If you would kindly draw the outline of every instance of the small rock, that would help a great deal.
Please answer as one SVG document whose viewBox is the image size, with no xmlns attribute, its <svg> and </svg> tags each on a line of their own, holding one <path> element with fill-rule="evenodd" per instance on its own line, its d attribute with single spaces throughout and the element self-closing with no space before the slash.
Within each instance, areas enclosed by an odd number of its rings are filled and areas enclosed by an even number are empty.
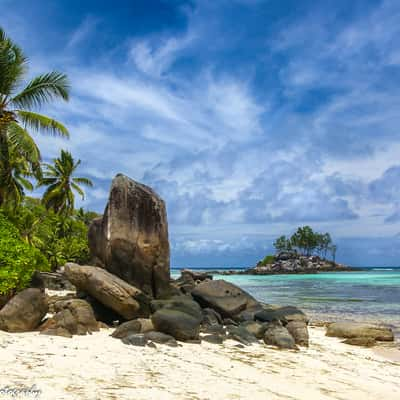
<svg viewBox="0 0 400 400">
<path fill-rule="evenodd" d="M 145 333 L 153 330 L 154 328 L 152 323 L 150 319 L 139 318 L 137 319 L 125 322 L 118 326 L 111 336 L 115 338 L 122 338 L 127 336 L 131 334 L 140 333 Z"/>
<path fill-rule="evenodd" d="M 286 326 L 286 327 L 291 335 L 294 339 L 296 344 L 308 347 L 309 343 L 309 332 L 308 334 L 307 324 L 303 321 L 290 321 Z"/>
<path fill-rule="evenodd" d="M 297 349 L 294 338 L 290 334 L 288 330 L 284 327 L 276 324 L 271 323 L 267 328 L 264 335 L 264 342 L 268 345 L 276 346 L 281 349 Z"/>
<path fill-rule="evenodd" d="M 227 328 L 228 338 L 238 341 L 243 344 L 245 345 L 249 345 L 253 343 L 257 343 L 258 342 L 257 338 L 242 326 L 238 326 L 229 325 Z"/>
<path fill-rule="evenodd" d="M 258 339 L 263 339 L 264 335 L 267 325 L 256 321 L 246 321 L 241 324 L 249 333 L 253 335 Z"/>
<path fill-rule="evenodd" d="M 217 344 L 222 344 L 226 338 L 226 337 L 221 335 L 215 334 L 213 334 L 203 335 L 202 340 L 203 340 L 210 343 Z"/>
<path fill-rule="evenodd" d="M 131 334 L 121 339 L 124 344 L 138 346 L 144 346 L 147 344 L 148 340 L 144 334 Z"/>
<path fill-rule="evenodd" d="M 146 338 L 152 342 L 160 344 L 164 344 L 172 347 L 176 347 L 179 345 L 178 344 L 173 336 L 160 332 L 154 331 L 150 331 L 152 332 L 148 332 L 145 334 Z"/>
</svg>

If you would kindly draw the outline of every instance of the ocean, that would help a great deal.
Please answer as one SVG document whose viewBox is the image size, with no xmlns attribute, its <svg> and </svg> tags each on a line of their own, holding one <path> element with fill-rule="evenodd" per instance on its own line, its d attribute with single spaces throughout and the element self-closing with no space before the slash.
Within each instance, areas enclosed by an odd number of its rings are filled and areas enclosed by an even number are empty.
<svg viewBox="0 0 400 400">
<path fill-rule="evenodd" d="M 292 305 L 297 306 L 303 310 L 314 320 L 329 321 L 344 320 L 350 320 L 368 322 L 378 322 L 391 326 L 394 330 L 397 338 L 400 338 L 400 268 L 368 268 L 367 270 L 351 272 L 342 272 L 311 274 L 279 275 L 215 275 L 213 279 L 224 279 L 239 286 L 254 296 L 257 300 L 271 304 L 286 305 Z M 173 277 L 179 277 L 179 270 L 175 269 L 171 272 Z M 202 268 L 197 270 L 205 270 L 209 268 Z"/>
</svg>

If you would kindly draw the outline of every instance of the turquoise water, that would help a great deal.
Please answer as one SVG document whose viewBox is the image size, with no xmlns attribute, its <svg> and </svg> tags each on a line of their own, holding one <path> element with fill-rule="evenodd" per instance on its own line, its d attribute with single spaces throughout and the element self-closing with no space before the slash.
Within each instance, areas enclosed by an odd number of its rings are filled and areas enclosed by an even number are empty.
<svg viewBox="0 0 400 400">
<path fill-rule="evenodd" d="M 225 279 L 245 289 L 260 301 L 272 304 L 291 305 L 298 306 L 304 310 L 315 320 L 334 320 L 343 319 L 362 321 L 377 321 L 391 326 L 395 329 L 396 334 L 400 334 L 400 269 L 376 270 L 371 269 L 366 271 L 311 274 L 281 275 L 266 275 L 262 276 L 248 275 L 239 275 L 215 276 L 214 279 Z M 173 270 L 173 276 L 177 276 L 178 270 Z"/>
</svg>

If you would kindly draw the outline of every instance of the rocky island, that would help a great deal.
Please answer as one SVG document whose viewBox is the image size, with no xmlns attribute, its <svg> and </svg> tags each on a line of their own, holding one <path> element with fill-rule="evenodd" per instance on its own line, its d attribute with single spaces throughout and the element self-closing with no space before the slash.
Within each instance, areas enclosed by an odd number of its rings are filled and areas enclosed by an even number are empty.
<svg viewBox="0 0 400 400">
<path fill-rule="evenodd" d="M 316 255 L 307 256 L 291 252 L 280 252 L 274 256 L 266 257 L 266 261 L 260 261 L 256 266 L 241 270 L 219 270 L 207 271 L 211 275 L 233 275 L 237 274 L 242 275 L 262 275 L 285 274 L 310 274 L 324 272 L 343 272 L 360 271 L 362 268 L 355 268 L 328 260 Z"/>
</svg>

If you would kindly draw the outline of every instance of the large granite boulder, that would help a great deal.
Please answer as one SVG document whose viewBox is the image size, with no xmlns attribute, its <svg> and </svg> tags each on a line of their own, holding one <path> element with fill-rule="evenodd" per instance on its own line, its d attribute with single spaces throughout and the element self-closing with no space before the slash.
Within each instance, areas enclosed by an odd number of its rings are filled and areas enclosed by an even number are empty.
<svg viewBox="0 0 400 400">
<path fill-rule="evenodd" d="M 381 326 L 363 323 L 351 322 L 335 322 L 328 325 L 327 329 L 326 336 L 336 337 L 349 339 L 356 338 L 371 338 L 380 341 L 393 341 L 394 339 L 393 331 L 389 328 Z"/>
<path fill-rule="evenodd" d="M 96 320 L 92 309 L 89 303 L 81 299 L 73 299 L 69 300 L 64 300 L 56 302 L 54 306 L 56 313 L 53 317 L 44 322 L 39 329 L 42 334 L 71 337 L 73 335 L 85 335 L 99 330 L 99 326 Z"/>
<path fill-rule="evenodd" d="M 175 339 L 185 341 L 198 339 L 199 337 L 200 327 L 203 317 L 200 306 L 196 302 L 185 296 L 181 296 L 163 301 L 153 301 L 151 305 L 153 310 L 155 311 L 151 318 L 154 326 L 155 330 L 168 334 L 174 337 Z"/>
<path fill-rule="evenodd" d="M 249 294 L 240 288 L 229 282 L 222 280 L 207 280 L 209 281 L 204 281 L 195 287 L 191 294 L 196 301 L 203 307 L 213 308 L 215 310 L 223 317 L 228 318 L 234 318 L 241 312 L 248 309 L 260 306 L 258 302 Z"/>
<path fill-rule="evenodd" d="M 140 290 L 114 275 L 99 267 L 85 266 L 81 266 L 77 264 L 69 263 L 65 267 L 65 274 L 69 281 L 80 290 L 84 291 L 107 307 L 115 311 L 124 318 L 128 320 L 140 317 L 148 317 L 150 310 L 150 299 Z"/>
<path fill-rule="evenodd" d="M 41 321 L 48 311 L 48 305 L 46 297 L 42 290 L 35 288 L 29 288 L 20 292 L 10 299 L 4 307 L 0 311 L 0 330 L 4 330 L 10 332 L 23 332 L 35 330 L 39 325 Z"/>
<path fill-rule="evenodd" d="M 168 235 L 168 228 L 165 203 L 152 189 L 119 173 L 112 181 L 109 199 L 104 214 L 102 218 L 94 220 L 89 230 L 89 246 L 95 262 L 100 266 L 141 290 L 148 295 L 154 297 L 162 297 L 169 289 L 170 283 L 170 259 Z"/>
</svg>

